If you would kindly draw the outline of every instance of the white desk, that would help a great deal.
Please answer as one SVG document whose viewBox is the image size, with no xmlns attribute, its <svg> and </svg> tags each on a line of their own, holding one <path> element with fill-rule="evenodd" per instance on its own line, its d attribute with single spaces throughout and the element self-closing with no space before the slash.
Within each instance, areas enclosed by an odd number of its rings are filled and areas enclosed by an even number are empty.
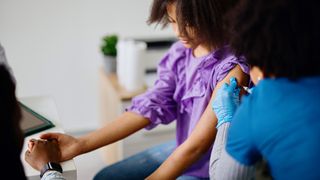
<svg viewBox="0 0 320 180">
<path fill-rule="evenodd" d="M 27 146 L 29 139 L 34 138 L 38 138 L 40 134 L 44 133 L 45 132 L 59 132 L 63 133 L 63 129 L 55 122 L 59 122 L 58 114 L 56 108 L 54 101 L 49 97 L 30 97 L 26 98 L 20 98 L 19 100 L 23 103 L 50 120 L 56 125 L 56 127 L 46 130 L 30 136 L 26 137 L 24 141 L 24 146 L 21 155 L 21 160 L 23 164 L 27 178 L 30 180 L 38 180 L 40 179 L 39 175 L 40 173 L 36 170 L 31 167 L 24 159 L 24 154 L 27 148 Z M 74 160 L 70 160 L 61 163 L 63 170 L 63 176 L 68 180 L 76 180 L 77 178 L 76 166 L 75 165 Z"/>
</svg>

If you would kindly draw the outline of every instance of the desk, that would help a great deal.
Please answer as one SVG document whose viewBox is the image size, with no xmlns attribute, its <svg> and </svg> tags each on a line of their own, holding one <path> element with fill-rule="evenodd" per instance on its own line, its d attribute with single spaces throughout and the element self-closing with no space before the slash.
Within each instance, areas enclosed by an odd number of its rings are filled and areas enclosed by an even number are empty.
<svg viewBox="0 0 320 180">
<path fill-rule="evenodd" d="M 63 129 L 55 122 L 59 122 L 59 118 L 57 113 L 55 104 L 53 100 L 54 99 L 52 99 L 48 97 L 29 97 L 27 98 L 20 98 L 19 100 L 23 103 L 50 120 L 56 125 L 56 127 L 43 131 L 25 138 L 24 143 L 23 149 L 21 155 L 21 160 L 24 167 L 26 176 L 30 180 L 38 180 L 40 179 L 39 175 L 40 173 L 36 170 L 31 167 L 24 159 L 24 154 L 27 149 L 27 145 L 29 140 L 32 138 L 38 138 L 40 134 L 44 133 L 45 132 L 57 132 L 64 133 Z M 74 160 L 70 160 L 61 163 L 63 170 L 63 175 L 66 179 L 71 180 L 76 180 L 77 178 L 76 166 L 75 165 Z"/>
<path fill-rule="evenodd" d="M 132 155 L 145 149 L 164 142 L 171 140 L 175 138 L 175 123 L 171 123 L 170 125 L 160 125 L 155 129 L 151 131 L 141 130 L 126 138 L 122 140 L 107 146 L 101 148 L 101 150 L 104 160 L 107 164 L 111 164 Z M 116 74 L 106 74 L 102 67 L 99 72 L 100 106 L 100 112 L 101 122 L 102 126 L 108 123 L 116 118 L 125 111 L 125 110 L 131 103 L 131 99 L 135 96 L 140 94 L 146 91 L 147 87 L 142 90 L 132 92 L 128 91 L 119 85 Z M 146 84 L 153 84 L 156 76 L 150 74 L 146 79 Z"/>
</svg>

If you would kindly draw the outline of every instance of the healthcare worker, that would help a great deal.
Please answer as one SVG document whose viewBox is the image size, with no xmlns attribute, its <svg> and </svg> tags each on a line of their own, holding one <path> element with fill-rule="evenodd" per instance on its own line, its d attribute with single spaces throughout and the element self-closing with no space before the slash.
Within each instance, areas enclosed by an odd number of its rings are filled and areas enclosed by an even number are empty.
<svg viewBox="0 0 320 180">
<path fill-rule="evenodd" d="M 273 179 L 290 180 L 300 179 L 315 180 L 320 179 L 319 163 L 320 159 L 320 95 L 320 57 L 319 53 L 320 47 L 320 27 L 318 1 L 314 0 L 247 0 L 241 3 L 238 10 L 235 14 L 234 31 L 232 45 L 238 55 L 244 55 L 251 66 L 251 77 L 256 86 L 251 94 L 241 99 L 241 104 L 239 97 L 239 87 L 235 78 L 230 79 L 230 84 L 224 84 L 211 105 L 218 118 L 218 131 L 215 144 L 213 148 L 210 165 L 210 179 L 228 180 L 235 179 L 252 179 L 255 170 L 253 166 L 264 158 L 267 162 Z"/>
</svg>

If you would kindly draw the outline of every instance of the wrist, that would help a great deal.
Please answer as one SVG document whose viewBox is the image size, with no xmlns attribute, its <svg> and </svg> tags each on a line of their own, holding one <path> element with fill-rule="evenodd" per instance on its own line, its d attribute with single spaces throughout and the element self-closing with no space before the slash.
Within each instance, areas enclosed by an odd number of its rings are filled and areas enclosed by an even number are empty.
<svg viewBox="0 0 320 180">
<path fill-rule="evenodd" d="M 78 151 L 77 155 L 79 155 L 89 152 L 88 141 L 89 141 L 87 137 L 86 139 L 86 136 L 84 136 L 79 138 L 78 137 L 78 142 L 79 148 L 78 146 L 79 151 Z"/>
<path fill-rule="evenodd" d="M 45 166 L 47 162 L 39 162 L 35 169 L 38 169 L 36 170 L 41 171 L 44 166 Z"/>
<path fill-rule="evenodd" d="M 221 120 L 219 120 L 217 125 L 216 128 L 218 128 L 223 124 L 229 122 L 233 121 L 232 120 L 232 116 L 228 116 L 226 117 Z"/>
<path fill-rule="evenodd" d="M 36 165 L 36 169 L 39 171 L 41 171 L 45 165 L 49 162 L 51 161 L 48 159 L 39 158 Z"/>
<path fill-rule="evenodd" d="M 56 171 L 62 173 L 63 171 L 61 165 L 58 163 L 53 162 L 49 162 L 45 164 L 41 169 L 40 174 L 40 178 L 42 178 L 45 173 L 49 171 Z"/>
</svg>

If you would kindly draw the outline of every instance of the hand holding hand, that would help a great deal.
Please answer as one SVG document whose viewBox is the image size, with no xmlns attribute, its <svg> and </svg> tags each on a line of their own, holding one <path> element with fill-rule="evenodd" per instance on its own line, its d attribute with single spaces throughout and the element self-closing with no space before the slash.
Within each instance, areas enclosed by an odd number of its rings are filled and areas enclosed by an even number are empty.
<svg viewBox="0 0 320 180">
<path fill-rule="evenodd" d="M 240 99 L 239 95 L 240 93 L 240 89 L 237 85 L 237 80 L 233 77 L 231 78 L 230 79 L 230 86 L 226 83 L 222 85 L 220 89 L 218 91 L 215 98 L 212 102 L 212 107 L 218 119 L 217 129 L 221 124 L 222 124 L 226 122 L 231 122 L 233 115 L 238 107 L 240 103 Z"/>
<path fill-rule="evenodd" d="M 52 139 L 56 139 L 58 143 L 59 147 L 61 151 L 61 157 L 60 161 L 64 161 L 69 160 L 82 153 L 83 144 L 82 143 L 80 140 L 69 135 L 64 134 L 60 133 L 45 133 L 47 134 L 43 134 L 39 137 L 42 139 L 46 139 L 48 140 Z"/>
<path fill-rule="evenodd" d="M 61 159 L 61 154 L 57 140 L 54 139 L 50 140 L 46 140 L 38 139 L 40 140 L 31 139 L 29 143 L 29 148 L 26 152 L 25 155 L 25 160 L 35 169 L 39 171 L 43 168 L 46 163 L 51 162 L 59 163 L 60 157 Z"/>
</svg>

